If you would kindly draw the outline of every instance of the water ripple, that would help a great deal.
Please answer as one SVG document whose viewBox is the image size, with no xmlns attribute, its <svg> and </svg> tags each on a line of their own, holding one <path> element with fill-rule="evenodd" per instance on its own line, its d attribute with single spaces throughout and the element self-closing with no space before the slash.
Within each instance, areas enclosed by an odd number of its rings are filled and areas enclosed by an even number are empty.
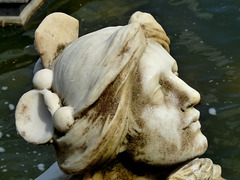
<svg viewBox="0 0 240 180">
<path fill-rule="evenodd" d="M 176 44 L 177 45 L 183 45 L 187 47 L 190 53 L 192 52 L 193 53 L 198 54 L 202 56 L 206 57 L 206 60 L 211 62 L 215 62 L 218 67 L 222 67 L 227 65 L 233 62 L 232 60 L 228 58 L 219 50 L 206 44 L 207 43 L 202 43 L 203 41 L 195 32 L 191 31 L 187 30 L 189 31 L 182 31 L 179 36 L 179 39 L 177 39 Z"/>
<path fill-rule="evenodd" d="M 182 5 L 187 5 L 188 9 L 194 13 L 198 18 L 205 19 L 211 19 L 213 18 L 213 14 L 212 14 L 208 12 L 204 12 L 199 6 L 199 2 L 198 2 L 195 0 L 170 0 L 169 3 L 171 5 L 177 6 Z"/>
</svg>

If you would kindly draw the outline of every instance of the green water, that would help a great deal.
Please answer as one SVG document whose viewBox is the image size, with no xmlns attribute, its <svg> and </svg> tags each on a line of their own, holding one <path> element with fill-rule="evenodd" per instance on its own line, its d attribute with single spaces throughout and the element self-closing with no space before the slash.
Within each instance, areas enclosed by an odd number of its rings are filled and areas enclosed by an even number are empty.
<svg viewBox="0 0 240 180">
<path fill-rule="evenodd" d="M 240 176 L 240 63 L 239 43 L 240 39 L 240 0 L 234 0 L 141 0 L 101 0 L 103 1 L 69 0 L 49 0 L 32 18 L 26 27 L 10 27 L 0 28 L 0 179 L 33 179 L 39 175 L 51 165 L 55 160 L 51 146 L 35 146 L 27 143 L 20 137 L 16 133 L 14 122 L 14 111 L 18 100 L 22 94 L 32 88 L 31 82 L 33 66 L 38 57 L 33 45 L 34 37 L 34 31 L 43 18 L 48 14 L 57 11 L 65 12 L 80 20 L 80 35 L 108 26 L 117 25 L 126 25 L 131 14 L 138 10 L 151 13 L 164 28 L 171 40 L 171 54 L 178 61 L 180 77 L 193 87 L 199 91 L 202 97 L 201 102 L 197 107 L 201 113 L 202 132 L 207 136 L 209 143 L 208 151 L 202 156 L 211 158 L 215 163 L 221 165 L 224 177 L 228 179 L 238 180 Z"/>
</svg>

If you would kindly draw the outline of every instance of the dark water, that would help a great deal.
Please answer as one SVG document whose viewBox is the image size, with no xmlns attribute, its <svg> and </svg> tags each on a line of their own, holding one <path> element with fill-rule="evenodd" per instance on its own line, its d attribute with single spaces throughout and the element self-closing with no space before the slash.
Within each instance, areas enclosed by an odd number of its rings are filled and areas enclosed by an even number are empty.
<svg viewBox="0 0 240 180">
<path fill-rule="evenodd" d="M 14 122 L 14 111 L 18 100 L 23 93 L 31 89 L 32 70 L 34 62 L 38 59 L 33 43 L 34 39 L 34 31 L 43 18 L 48 14 L 57 11 L 65 12 L 79 19 L 80 23 L 80 35 L 108 26 L 115 25 L 126 25 L 131 14 L 138 10 L 151 13 L 164 28 L 171 40 L 171 54 L 178 61 L 180 77 L 193 87 L 199 91 L 202 97 L 201 102 L 197 107 L 201 113 L 202 132 L 207 136 L 209 143 L 209 148 L 203 157 L 209 157 L 217 164 L 221 165 L 224 177 L 228 179 L 238 180 L 240 176 L 240 63 L 239 43 L 240 41 L 240 0 L 234 0 L 157 0 L 101 0 L 103 1 L 69 0 L 49 0 L 34 16 L 25 28 L 17 27 L 10 27 L 0 28 L 0 179 L 34 179 L 52 164 L 55 160 L 53 153 L 52 147 L 42 146 L 35 146 L 27 143 L 20 137 L 16 133 Z"/>
</svg>

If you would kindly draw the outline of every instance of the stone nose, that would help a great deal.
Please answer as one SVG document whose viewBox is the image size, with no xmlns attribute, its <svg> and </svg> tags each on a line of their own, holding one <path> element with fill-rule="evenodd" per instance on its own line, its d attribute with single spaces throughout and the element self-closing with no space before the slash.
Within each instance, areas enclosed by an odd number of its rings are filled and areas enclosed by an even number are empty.
<svg viewBox="0 0 240 180">
<path fill-rule="evenodd" d="M 168 91 L 170 91 L 175 98 L 174 98 L 179 107 L 182 111 L 184 111 L 194 106 L 200 102 L 200 94 L 194 89 L 187 84 L 181 79 L 178 77 L 174 75 L 169 78 L 169 84 Z"/>
</svg>

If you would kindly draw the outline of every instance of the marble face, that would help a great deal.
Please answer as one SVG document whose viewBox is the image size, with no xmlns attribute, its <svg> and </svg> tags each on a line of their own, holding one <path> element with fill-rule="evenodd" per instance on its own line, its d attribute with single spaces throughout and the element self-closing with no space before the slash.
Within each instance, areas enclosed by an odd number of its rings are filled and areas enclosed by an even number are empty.
<svg viewBox="0 0 240 180">
<path fill-rule="evenodd" d="M 170 41 L 163 29 L 150 14 L 137 12 L 131 16 L 128 25 L 105 28 L 78 38 L 77 20 L 62 13 L 55 13 L 46 17 L 36 31 L 36 46 L 41 58 L 37 63 L 33 80 L 34 89 L 24 94 L 20 99 L 16 109 L 16 124 L 19 134 L 27 141 L 36 144 L 53 143 L 59 167 L 67 174 L 83 174 L 114 160 L 119 153 L 126 151 L 135 160 L 151 165 L 170 165 L 185 161 L 203 154 L 207 147 L 207 140 L 200 130 L 199 113 L 194 107 L 200 100 L 200 94 L 190 87 L 177 76 L 178 68 L 176 62 L 169 53 L 169 45 Z M 53 23 L 57 23 L 54 29 L 48 26 Z M 50 36 L 54 40 L 49 42 Z"/>
<path fill-rule="evenodd" d="M 199 111 L 194 108 L 194 105 L 198 104 L 200 100 L 200 96 L 198 92 L 189 86 L 182 80 L 178 76 L 178 69 L 176 61 L 172 57 L 162 46 L 154 42 L 149 42 L 147 47 L 139 62 L 133 79 L 132 102 L 131 108 L 133 116 L 133 120 L 139 126 L 137 127 L 138 135 L 131 138 L 128 151 L 135 160 L 154 165 L 168 165 L 187 160 L 202 154 L 207 150 L 207 140 L 200 130 L 200 124 L 198 120 L 200 115 Z"/>
</svg>

